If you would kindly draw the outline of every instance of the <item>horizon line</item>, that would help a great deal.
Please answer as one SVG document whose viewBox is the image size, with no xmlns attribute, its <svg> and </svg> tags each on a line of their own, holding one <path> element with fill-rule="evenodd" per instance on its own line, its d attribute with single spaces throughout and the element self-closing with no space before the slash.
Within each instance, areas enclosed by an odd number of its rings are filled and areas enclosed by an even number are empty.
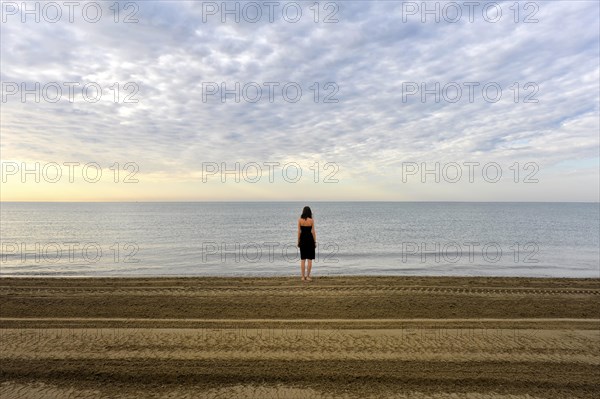
<svg viewBox="0 0 600 399">
<path fill-rule="evenodd" d="M 451 200 L 360 200 L 150 200 L 134 201 L 130 200 L 116 201 L 112 200 L 108 201 L 99 200 L 83 201 L 30 201 L 0 201 L 0 204 L 5 203 L 267 203 L 288 202 L 292 203 L 296 202 L 325 203 L 338 203 L 342 202 L 349 203 L 579 203 L 600 204 L 600 201 L 521 201 L 517 200 L 511 201 L 473 201 Z"/>
</svg>

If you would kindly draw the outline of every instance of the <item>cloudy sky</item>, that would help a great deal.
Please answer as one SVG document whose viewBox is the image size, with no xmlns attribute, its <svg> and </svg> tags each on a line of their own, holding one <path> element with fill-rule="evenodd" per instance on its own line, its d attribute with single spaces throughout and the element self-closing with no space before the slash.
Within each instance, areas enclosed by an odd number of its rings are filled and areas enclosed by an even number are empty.
<svg viewBox="0 0 600 399">
<path fill-rule="evenodd" d="M 1 56 L 2 103 L 1 116 L 2 200 L 53 201 L 153 200 L 385 200 L 414 201 L 599 201 L 599 80 L 599 2 L 593 1 L 510 2 L 480 2 L 471 9 L 462 2 L 421 2 L 383 1 L 294 2 L 228 2 L 225 11 L 222 2 L 191 1 L 81 2 L 70 9 L 62 3 L 31 2 L 27 3 L 2 1 Z M 95 178 L 98 166 L 103 174 Z"/>
</svg>

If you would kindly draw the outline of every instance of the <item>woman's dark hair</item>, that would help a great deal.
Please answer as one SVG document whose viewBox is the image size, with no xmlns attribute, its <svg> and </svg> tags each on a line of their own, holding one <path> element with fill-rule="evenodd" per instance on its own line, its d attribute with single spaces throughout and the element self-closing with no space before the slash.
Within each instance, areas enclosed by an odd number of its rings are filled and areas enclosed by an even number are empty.
<svg viewBox="0 0 600 399">
<path fill-rule="evenodd" d="M 305 206 L 303 209 L 302 213 L 301 218 L 306 220 L 308 218 L 312 218 L 312 212 L 310 208 L 311 207 Z"/>
</svg>

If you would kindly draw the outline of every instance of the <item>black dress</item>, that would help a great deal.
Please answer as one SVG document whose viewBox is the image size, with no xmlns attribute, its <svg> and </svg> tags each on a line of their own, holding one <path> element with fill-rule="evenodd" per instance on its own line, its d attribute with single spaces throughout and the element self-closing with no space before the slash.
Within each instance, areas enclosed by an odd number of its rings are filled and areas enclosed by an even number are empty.
<svg viewBox="0 0 600 399">
<path fill-rule="evenodd" d="M 312 234 L 312 226 L 300 226 L 301 228 L 300 241 L 299 245 L 300 249 L 301 259 L 311 259 L 311 260 L 315 259 L 315 243 L 314 238 Z"/>
</svg>

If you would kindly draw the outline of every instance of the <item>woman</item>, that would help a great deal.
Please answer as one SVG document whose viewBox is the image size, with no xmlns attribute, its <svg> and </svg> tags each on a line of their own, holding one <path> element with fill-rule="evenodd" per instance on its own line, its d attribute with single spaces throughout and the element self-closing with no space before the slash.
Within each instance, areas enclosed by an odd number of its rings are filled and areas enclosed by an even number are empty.
<svg viewBox="0 0 600 399">
<path fill-rule="evenodd" d="M 298 221 L 298 247 L 300 248 L 301 258 L 301 267 L 302 281 L 312 281 L 311 277 L 310 277 L 312 265 L 312 260 L 315 259 L 316 237 L 316 233 L 314 221 L 312 218 L 312 213 L 310 207 L 306 206 L 303 209 L 302 214 Z M 308 260 L 308 268 L 305 278 L 305 261 Z"/>
</svg>

